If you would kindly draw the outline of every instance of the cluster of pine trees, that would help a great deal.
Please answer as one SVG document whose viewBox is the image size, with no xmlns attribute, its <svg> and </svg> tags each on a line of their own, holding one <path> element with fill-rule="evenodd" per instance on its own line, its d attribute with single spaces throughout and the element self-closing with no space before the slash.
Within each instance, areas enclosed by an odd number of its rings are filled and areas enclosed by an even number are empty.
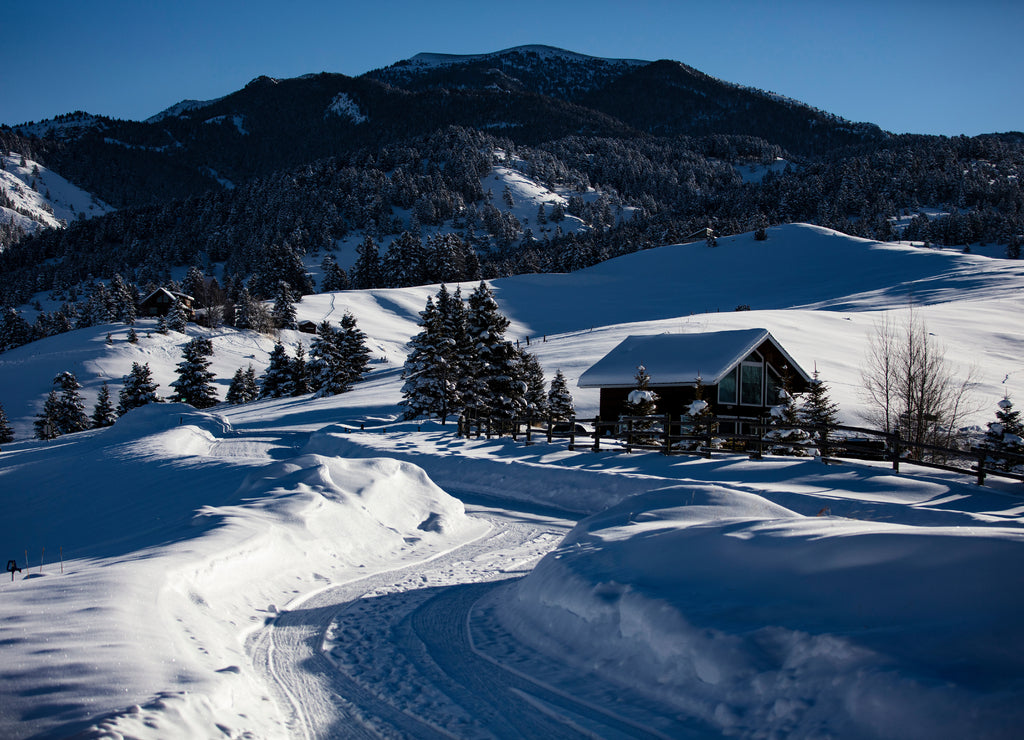
<svg viewBox="0 0 1024 740">
<path fill-rule="evenodd" d="M 246 369 L 239 368 L 229 386 L 225 400 L 233 404 L 247 403 L 258 398 L 296 396 L 314 392 L 321 396 L 335 395 L 350 390 L 368 371 L 370 359 L 365 333 L 361 331 L 351 313 L 346 312 L 336 328 L 326 321 L 320 324 L 307 362 L 303 343 L 299 342 L 295 357 L 289 357 L 283 343 L 276 343 L 265 372 L 258 378 L 251 363 Z M 130 372 L 123 377 L 117 406 L 113 406 L 108 385 L 103 383 L 91 416 L 87 414 L 80 391 L 82 387 L 75 375 L 67 370 L 53 379 L 53 387 L 34 423 L 35 437 L 46 440 L 66 434 L 113 425 L 116 419 L 134 408 L 165 400 L 156 393 L 159 385 L 154 381 L 148 363 L 133 363 Z M 167 400 L 188 404 L 198 409 L 211 408 L 219 403 L 215 374 L 210 371 L 214 349 L 210 339 L 198 335 L 183 345 L 182 359 L 176 366 L 177 378 L 170 384 L 174 391 Z M 13 432 L 0 406 L 0 443 L 13 441 Z"/>
<path fill-rule="evenodd" d="M 510 321 L 501 313 L 488 285 L 482 281 L 464 302 L 459 288 L 452 293 L 443 284 L 435 297 L 430 297 L 420 316 L 420 332 L 410 340 L 411 349 L 403 369 L 402 403 L 408 419 L 423 416 L 440 418 L 443 425 L 449 416 L 457 416 L 467 412 L 496 418 L 543 417 L 567 418 L 572 415 L 572 400 L 563 376 L 556 374 L 549 392 L 546 386 L 544 372 L 535 356 L 523 347 L 518 347 L 504 337 Z"/>
</svg>

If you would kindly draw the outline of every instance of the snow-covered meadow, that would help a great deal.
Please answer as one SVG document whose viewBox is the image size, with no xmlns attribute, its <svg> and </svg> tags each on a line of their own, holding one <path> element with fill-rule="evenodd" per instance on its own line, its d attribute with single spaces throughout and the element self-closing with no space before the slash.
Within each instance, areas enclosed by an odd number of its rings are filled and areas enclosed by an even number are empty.
<svg viewBox="0 0 1024 740">
<path fill-rule="evenodd" d="M 267 400 L 203 413 L 171 403 L 134 410 L 109 429 L 31 441 L 31 425 L 57 372 L 74 370 L 90 408 L 104 379 L 115 391 L 132 362 L 148 362 L 166 394 L 186 335 L 153 333 L 129 345 L 124 327 L 97 327 L 43 340 L 0 355 L 0 399 L 20 439 L 0 451 L 0 545 L 25 570 L 0 583 L 0 736 L 265 737 L 384 734 L 483 737 L 502 734 L 790 737 L 1013 737 L 1024 719 L 1023 645 L 1014 625 L 1024 601 L 1017 586 L 1024 561 L 1024 491 L 1019 483 L 995 477 L 982 489 L 965 476 L 904 466 L 900 476 L 878 465 L 718 455 L 712 460 L 567 450 L 565 440 L 528 446 L 507 439 L 458 440 L 451 425 L 399 421 L 400 369 L 418 313 L 437 286 L 309 296 L 298 307 L 299 319 L 337 318 L 348 308 L 371 339 L 372 373 L 353 392 L 334 397 Z M 570 382 L 580 416 L 596 413 L 597 393 L 574 388 L 581 373 L 630 334 L 765 327 L 805 368 L 820 370 L 847 421 L 859 422 L 861 368 L 869 335 L 880 317 L 918 311 L 954 366 L 977 374 L 975 425 L 991 421 L 999 398 L 1024 399 L 1024 265 L 974 255 L 868 242 L 812 226 L 772 228 L 765 243 L 746 235 L 643 251 L 574 274 L 523 276 L 494 283 L 496 298 L 512 322 L 508 337 L 530 343 L 550 377 L 560 368 Z M 211 335 L 221 395 L 236 367 L 263 367 L 274 340 L 249 333 L 190 329 Z M 286 331 L 280 339 L 291 345 L 308 337 Z"/>
</svg>

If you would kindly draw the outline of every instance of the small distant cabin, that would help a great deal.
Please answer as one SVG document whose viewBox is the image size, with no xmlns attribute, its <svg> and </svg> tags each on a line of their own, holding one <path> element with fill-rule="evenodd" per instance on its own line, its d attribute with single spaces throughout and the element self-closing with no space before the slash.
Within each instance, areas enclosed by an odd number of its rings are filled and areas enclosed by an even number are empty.
<svg viewBox="0 0 1024 740">
<path fill-rule="evenodd" d="M 140 302 L 139 316 L 145 317 L 166 316 L 176 301 L 181 302 L 190 320 L 194 317 L 194 297 L 185 294 L 160 287 L 156 289 Z"/>
<path fill-rule="evenodd" d="M 310 320 L 303 320 L 298 322 L 297 327 L 300 332 L 310 334 L 317 334 L 317 323 Z"/>
<path fill-rule="evenodd" d="M 650 378 L 649 387 L 660 396 L 657 413 L 681 417 L 694 399 L 698 375 L 704 387 L 704 400 L 708 401 L 717 415 L 751 419 L 769 413 L 772 406 L 778 405 L 778 394 L 787 373 L 794 393 L 804 392 L 812 379 L 765 328 L 714 332 L 629 336 L 582 375 L 578 383 L 580 388 L 600 388 L 600 418 L 611 421 L 621 416 L 629 393 L 635 389 L 637 368 L 642 364 Z"/>
</svg>

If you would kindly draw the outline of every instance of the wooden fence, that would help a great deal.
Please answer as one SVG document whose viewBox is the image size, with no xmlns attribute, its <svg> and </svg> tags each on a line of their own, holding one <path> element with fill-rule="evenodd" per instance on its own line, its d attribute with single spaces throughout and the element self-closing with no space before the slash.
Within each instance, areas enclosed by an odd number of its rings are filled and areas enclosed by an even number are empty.
<svg viewBox="0 0 1024 740">
<path fill-rule="evenodd" d="M 791 454 L 794 449 L 816 450 L 823 460 L 847 458 L 889 461 L 897 473 L 902 462 L 971 475 L 982 486 L 990 473 L 1024 482 L 1024 476 L 1007 468 L 1024 464 L 1024 455 L 999 451 L 997 460 L 992 450 L 979 447 L 959 448 L 934 445 L 903 438 L 898 430 L 891 432 L 848 425 L 820 426 L 801 424 L 780 426 L 769 422 L 765 417 L 756 418 L 729 416 L 711 417 L 696 424 L 667 416 L 625 417 L 612 421 L 595 418 L 573 418 L 567 421 L 557 421 L 551 418 L 504 418 L 464 415 L 458 418 L 458 435 L 467 438 L 506 436 L 529 445 L 541 441 L 551 442 L 556 438 L 568 440 L 568 449 L 575 450 L 581 443 L 595 452 L 604 450 L 631 453 L 635 450 L 650 450 L 668 454 L 695 454 L 710 458 L 713 451 L 742 452 L 755 459 L 786 447 Z M 809 439 L 791 440 L 778 436 L 778 431 L 798 429 L 808 432 Z M 719 433 L 726 425 L 734 429 L 732 433 Z"/>
</svg>

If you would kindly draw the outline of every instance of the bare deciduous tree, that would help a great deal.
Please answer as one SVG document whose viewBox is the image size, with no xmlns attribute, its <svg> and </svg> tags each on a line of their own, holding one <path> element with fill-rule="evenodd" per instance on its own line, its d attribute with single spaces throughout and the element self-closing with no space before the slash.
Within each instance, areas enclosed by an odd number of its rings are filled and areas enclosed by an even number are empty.
<svg viewBox="0 0 1024 740">
<path fill-rule="evenodd" d="M 898 428 L 903 438 L 911 442 L 951 447 L 957 440 L 958 430 L 965 416 L 974 411 L 970 392 L 974 384 L 974 370 L 959 374 L 945 359 L 943 349 L 928 331 L 923 319 L 911 310 L 902 324 L 886 317 L 877 323 L 869 342 L 862 378 L 869 408 L 864 415 L 870 423 L 890 432 Z"/>
</svg>

